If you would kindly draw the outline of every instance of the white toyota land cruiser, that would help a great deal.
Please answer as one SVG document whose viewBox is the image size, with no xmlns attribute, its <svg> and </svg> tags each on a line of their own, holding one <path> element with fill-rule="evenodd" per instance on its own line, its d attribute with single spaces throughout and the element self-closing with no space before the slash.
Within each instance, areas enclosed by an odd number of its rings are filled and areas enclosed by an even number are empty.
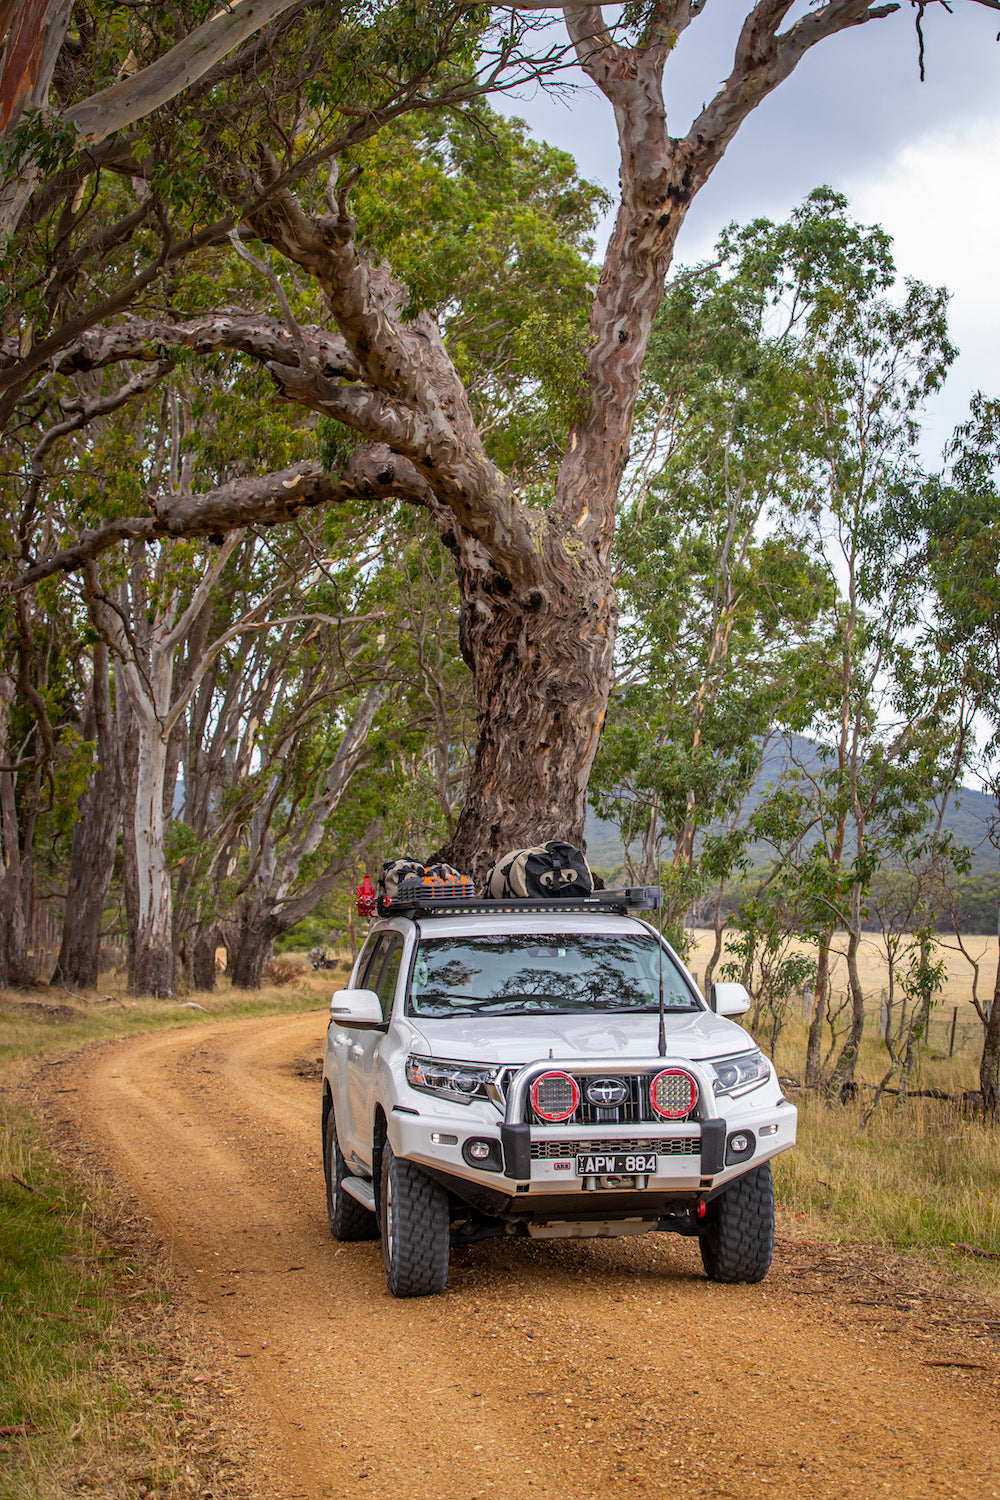
<svg viewBox="0 0 1000 1500">
<path fill-rule="evenodd" d="M 333 995 L 324 1066 L 322 1121 L 330 1232 L 340 1240 L 381 1239 L 386 1282 L 395 1296 L 419 1296 L 445 1289 L 451 1246 L 491 1236 L 588 1237 L 667 1231 L 698 1236 L 705 1273 L 716 1282 L 759 1281 L 769 1270 L 775 1226 L 770 1158 L 794 1145 L 797 1111 L 783 1096 L 773 1068 L 747 1032 L 726 1017 L 745 1013 L 750 1001 L 742 985 L 714 984 L 710 1007 L 676 954 L 636 912 L 659 905 L 658 889 L 638 888 L 575 899 L 394 903 L 373 926 L 346 987 Z"/>
</svg>

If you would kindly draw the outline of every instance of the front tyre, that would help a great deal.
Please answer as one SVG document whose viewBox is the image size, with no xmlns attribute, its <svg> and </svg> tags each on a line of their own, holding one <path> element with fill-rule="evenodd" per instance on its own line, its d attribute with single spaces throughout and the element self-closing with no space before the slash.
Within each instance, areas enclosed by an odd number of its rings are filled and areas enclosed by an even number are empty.
<svg viewBox="0 0 1000 1500">
<path fill-rule="evenodd" d="M 770 1163 L 764 1163 L 734 1181 L 708 1206 L 706 1224 L 699 1237 L 702 1260 L 707 1277 L 719 1283 L 758 1282 L 764 1279 L 770 1267 L 774 1240 L 774 1194 Z"/>
<path fill-rule="evenodd" d="M 389 1291 L 396 1297 L 424 1296 L 442 1292 L 447 1284 L 450 1247 L 450 1215 L 447 1192 L 412 1163 L 395 1156 L 387 1140 L 383 1148 L 381 1167 L 380 1218 L 384 1272 Z"/>
<path fill-rule="evenodd" d="M 378 1239 L 377 1217 L 343 1190 L 343 1179 L 349 1175 L 337 1138 L 334 1113 L 331 1108 L 327 1114 L 324 1132 L 324 1169 L 326 1184 L 326 1198 L 329 1228 L 334 1237 L 344 1242 Z"/>
</svg>

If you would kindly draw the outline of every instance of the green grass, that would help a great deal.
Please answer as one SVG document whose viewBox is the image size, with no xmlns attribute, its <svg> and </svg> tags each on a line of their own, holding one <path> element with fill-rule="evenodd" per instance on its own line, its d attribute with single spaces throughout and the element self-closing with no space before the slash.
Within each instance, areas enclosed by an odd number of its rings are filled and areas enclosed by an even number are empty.
<svg viewBox="0 0 1000 1500">
<path fill-rule="evenodd" d="M 55 1052 L 63 1052 L 88 1043 L 179 1026 L 197 1025 L 222 1020 L 293 1011 L 322 1006 L 342 979 L 339 971 L 326 971 L 321 975 L 303 975 L 290 985 L 249 992 L 234 990 L 223 980 L 215 993 L 200 992 L 179 1000 L 131 999 L 119 989 L 84 999 L 70 998 L 57 991 L 35 990 L 29 997 L 0 995 L 0 1079 L 11 1064 Z"/>
<path fill-rule="evenodd" d="M 85 1398 L 88 1424 L 106 1427 L 110 1394 L 93 1387 L 87 1376 L 95 1348 L 105 1340 L 114 1314 L 108 1250 L 102 1243 L 80 1190 L 38 1145 L 29 1119 L 3 1101 L 0 1113 L 0 1428 L 16 1429 L 0 1441 L 8 1450 L 0 1467 L 0 1495 L 10 1498 L 44 1493 L 43 1477 L 55 1453 L 72 1449 L 74 1431 L 83 1418 Z"/>
</svg>

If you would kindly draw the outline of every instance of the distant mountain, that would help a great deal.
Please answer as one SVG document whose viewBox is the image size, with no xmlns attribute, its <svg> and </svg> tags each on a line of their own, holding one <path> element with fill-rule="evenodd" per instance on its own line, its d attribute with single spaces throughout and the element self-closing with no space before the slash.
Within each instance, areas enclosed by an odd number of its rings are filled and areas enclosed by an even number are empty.
<svg viewBox="0 0 1000 1500">
<path fill-rule="evenodd" d="M 969 847 L 972 852 L 971 874 L 996 873 L 1000 867 L 1000 860 L 988 837 L 988 828 L 996 810 L 993 799 L 975 788 L 962 787 L 951 797 L 943 826 L 952 833 L 958 843 Z M 588 809 L 585 832 L 589 862 L 598 869 L 611 871 L 623 862 L 624 852 L 618 829 L 613 823 L 600 819 L 592 809 Z M 768 752 L 747 797 L 746 810 L 751 811 L 760 803 L 769 787 L 777 783 L 790 761 L 788 748 L 781 744 Z M 796 763 L 809 771 L 819 771 L 823 765 L 818 746 L 804 736 L 794 736 L 792 753 Z M 767 846 L 758 842 L 750 851 L 751 864 L 761 864 L 771 857 Z"/>
</svg>

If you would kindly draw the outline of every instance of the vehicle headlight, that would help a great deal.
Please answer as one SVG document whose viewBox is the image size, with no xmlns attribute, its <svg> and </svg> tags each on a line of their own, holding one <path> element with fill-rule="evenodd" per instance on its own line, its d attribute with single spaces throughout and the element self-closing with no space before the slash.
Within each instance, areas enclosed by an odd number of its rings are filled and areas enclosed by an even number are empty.
<svg viewBox="0 0 1000 1500">
<path fill-rule="evenodd" d="M 488 1100 L 487 1085 L 495 1080 L 497 1068 L 459 1062 L 450 1062 L 410 1054 L 406 1061 L 405 1072 L 407 1081 L 412 1088 L 448 1098 L 463 1103 L 469 1103 L 475 1099 Z"/>
<path fill-rule="evenodd" d="M 735 1056 L 716 1060 L 708 1064 L 715 1076 L 714 1089 L 716 1096 L 748 1091 L 762 1084 L 768 1079 L 770 1071 L 767 1060 L 759 1050 L 755 1049 Z"/>
</svg>

